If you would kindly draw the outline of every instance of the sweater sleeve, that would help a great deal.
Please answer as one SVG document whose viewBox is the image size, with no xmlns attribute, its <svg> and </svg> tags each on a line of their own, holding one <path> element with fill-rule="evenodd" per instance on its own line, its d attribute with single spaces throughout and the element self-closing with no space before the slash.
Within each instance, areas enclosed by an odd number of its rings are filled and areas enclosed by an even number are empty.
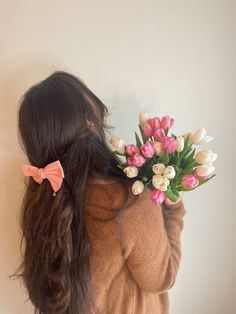
<svg viewBox="0 0 236 314">
<path fill-rule="evenodd" d="M 151 190 L 146 188 L 143 198 L 137 201 L 137 205 L 129 208 L 121 214 L 121 240 L 125 262 L 132 276 L 139 287 L 148 292 L 155 293 L 161 293 L 171 288 L 175 281 L 180 264 L 181 254 L 181 243 L 180 235 L 184 225 L 183 221 L 183 217 L 186 213 L 184 205 L 182 200 L 175 204 L 169 205 L 154 205 L 151 200 Z"/>
</svg>

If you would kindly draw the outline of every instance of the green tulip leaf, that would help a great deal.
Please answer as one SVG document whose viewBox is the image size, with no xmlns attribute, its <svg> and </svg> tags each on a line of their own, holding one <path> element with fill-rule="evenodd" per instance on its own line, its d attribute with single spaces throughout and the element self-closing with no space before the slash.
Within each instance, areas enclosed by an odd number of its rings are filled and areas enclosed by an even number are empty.
<svg viewBox="0 0 236 314">
<path fill-rule="evenodd" d="M 142 145 L 141 141 L 137 133 L 135 132 L 136 146 L 139 147 Z"/>
<path fill-rule="evenodd" d="M 145 137 L 143 128 L 139 125 L 138 124 L 140 132 L 140 133 L 142 137 L 143 143 L 144 144 L 146 142 L 147 138 Z"/>
<path fill-rule="evenodd" d="M 164 165 L 168 165 L 169 161 L 169 155 L 167 151 L 163 151 L 160 156 L 160 162 L 164 164 Z"/>
<path fill-rule="evenodd" d="M 175 134 L 171 133 L 171 136 L 174 137 L 175 140 L 177 137 Z"/>
</svg>

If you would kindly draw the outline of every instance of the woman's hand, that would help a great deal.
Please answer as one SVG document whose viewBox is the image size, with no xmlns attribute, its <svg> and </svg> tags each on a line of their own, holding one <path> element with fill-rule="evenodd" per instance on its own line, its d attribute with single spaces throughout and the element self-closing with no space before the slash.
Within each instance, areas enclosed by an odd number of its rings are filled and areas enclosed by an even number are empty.
<svg viewBox="0 0 236 314">
<path fill-rule="evenodd" d="M 180 197 L 176 202 L 172 202 L 171 200 L 166 197 L 164 201 L 164 204 L 169 205 L 176 204 L 183 199 L 182 198 L 182 197 L 184 193 L 184 191 L 180 191 L 179 193 Z"/>
</svg>

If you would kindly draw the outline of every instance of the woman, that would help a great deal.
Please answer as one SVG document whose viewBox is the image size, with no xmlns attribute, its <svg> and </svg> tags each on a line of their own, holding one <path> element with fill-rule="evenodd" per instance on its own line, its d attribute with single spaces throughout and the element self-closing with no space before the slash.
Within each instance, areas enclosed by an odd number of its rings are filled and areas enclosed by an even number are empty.
<svg viewBox="0 0 236 314">
<path fill-rule="evenodd" d="M 28 89 L 21 100 L 18 115 L 19 138 L 29 162 L 28 167 L 36 167 L 41 175 L 41 181 L 36 181 L 33 175 L 27 174 L 26 187 L 21 209 L 21 218 L 22 240 L 24 244 L 23 259 L 17 273 L 22 278 L 35 309 L 35 313 L 54 314 L 100 313 L 105 314 L 141 313 L 146 314 L 165 314 L 169 312 L 168 291 L 174 283 L 180 261 L 180 233 L 183 227 L 183 216 L 185 211 L 182 199 L 175 204 L 168 201 L 162 206 L 157 206 L 151 203 L 150 198 L 151 191 L 147 186 L 142 194 L 133 196 L 131 187 L 134 180 L 127 177 L 118 166 L 122 162 L 113 155 L 107 143 L 105 131 L 112 127 L 105 123 L 109 112 L 107 108 L 81 80 L 69 73 L 58 71 Z M 42 174 L 43 169 L 56 161 L 59 165 L 62 176 L 57 192 L 53 194 L 50 180 Z"/>
</svg>

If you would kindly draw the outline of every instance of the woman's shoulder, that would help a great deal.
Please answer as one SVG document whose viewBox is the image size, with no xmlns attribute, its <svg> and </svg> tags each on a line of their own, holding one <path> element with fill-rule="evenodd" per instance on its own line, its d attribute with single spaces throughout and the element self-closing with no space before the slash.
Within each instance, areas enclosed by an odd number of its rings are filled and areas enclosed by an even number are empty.
<svg viewBox="0 0 236 314">
<path fill-rule="evenodd" d="M 94 215 L 99 216 L 108 216 L 108 212 L 110 216 L 116 215 L 124 206 L 127 206 L 132 198 L 131 184 L 128 180 L 126 181 L 111 179 L 103 179 L 101 180 L 97 179 L 95 180 L 91 180 L 87 186 L 85 205 L 87 212 L 88 211 Z"/>
<path fill-rule="evenodd" d="M 135 196 L 132 192 L 132 186 L 130 189 L 130 197 L 131 201 L 129 205 L 120 213 L 120 218 L 125 225 L 126 223 L 128 227 L 129 225 L 135 224 L 143 220 L 144 220 L 146 215 L 152 215 L 156 216 L 157 212 L 159 212 L 159 215 L 162 209 L 160 205 L 156 205 L 152 202 L 151 197 L 152 191 L 149 186 L 144 186 L 143 192 Z"/>
<path fill-rule="evenodd" d="M 142 206 L 143 203 L 147 203 L 147 206 L 155 206 L 151 202 L 151 190 L 148 186 L 144 186 L 143 192 L 135 196 L 132 191 L 132 187 L 134 180 L 128 179 L 124 180 L 117 178 L 112 178 L 92 177 L 94 178 L 89 178 L 87 188 L 87 200 L 90 204 L 92 203 L 97 205 L 101 204 L 103 208 L 104 207 L 115 208 L 122 207 L 125 202 L 125 207 L 130 210 Z"/>
</svg>

